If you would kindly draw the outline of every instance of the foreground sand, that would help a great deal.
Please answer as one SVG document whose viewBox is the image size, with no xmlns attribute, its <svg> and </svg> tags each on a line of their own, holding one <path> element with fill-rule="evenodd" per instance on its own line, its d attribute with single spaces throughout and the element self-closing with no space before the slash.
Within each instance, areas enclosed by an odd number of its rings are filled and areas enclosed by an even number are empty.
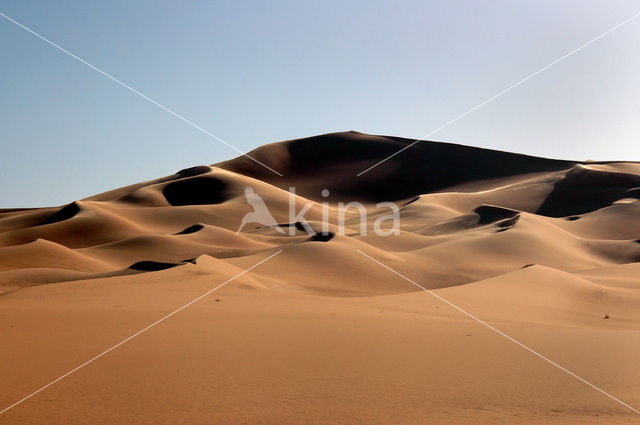
<svg viewBox="0 0 640 425">
<path fill-rule="evenodd" d="M 0 216 L 0 388 L 0 410 L 17 401 L 268 256 L 282 250 L 279 255 L 1 415 L 0 424 L 43 423 L 493 423 L 638 423 L 639 415 L 366 258 L 359 249 L 637 409 L 640 405 L 640 242 L 639 164 L 632 163 L 570 163 L 436 144 L 409 159 L 397 156 L 388 167 L 357 180 L 351 175 L 369 166 L 399 140 L 348 133 L 266 146 L 251 154 L 286 174 L 280 181 L 244 158 L 121 189 L 56 208 L 3 212 Z M 400 236 L 363 235 L 354 216 L 343 236 L 332 226 L 333 237 L 325 242 L 314 241 L 302 230 L 289 237 L 254 224 L 235 235 L 241 218 L 249 209 L 242 190 L 249 185 L 263 198 L 278 221 L 285 224 L 290 185 L 296 185 L 299 206 L 312 199 L 321 203 L 320 188 L 331 189 L 329 201 L 360 200 L 373 212 L 377 201 L 390 198 L 402 206 Z M 443 164 L 418 176 L 411 161 L 420 161 L 420 153 L 428 159 L 441 154 Z M 353 150 L 336 160 L 322 149 L 339 142 Z M 305 216 L 319 229 L 320 204 Z M 323 161 L 303 163 L 310 147 Z"/>
</svg>

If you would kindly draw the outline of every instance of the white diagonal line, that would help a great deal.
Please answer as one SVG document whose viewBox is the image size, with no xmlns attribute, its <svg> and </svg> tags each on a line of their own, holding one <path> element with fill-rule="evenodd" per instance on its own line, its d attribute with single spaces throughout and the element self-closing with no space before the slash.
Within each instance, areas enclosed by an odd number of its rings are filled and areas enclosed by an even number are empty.
<svg viewBox="0 0 640 425">
<path fill-rule="evenodd" d="M 451 302 L 400 273 L 358 249 L 357 252 L 371 260 L 400 277 L 406 280 L 424 291 L 457 310 L 474 320 L 523 348 L 531 353 L 556 367 L 603 394 L 631 410 L 637 414 L 640 414 L 640 411 L 636 409 L 603 390 L 586 380 L 548 358 L 532 349 L 484 321 L 469 313 Z"/>
<path fill-rule="evenodd" d="M 58 382 L 68 376 L 98 359 L 141 334 L 159 324 L 179 312 L 205 297 L 239 277 L 265 262 L 284 251 L 281 249 L 273 254 L 250 267 L 237 274 L 228 280 L 201 295 L 144 328 L 140 330 L 118 343 L 61 376 L 57 378 L 30 394 L 2 410 L 0 414 L 4 413 Z"/>
<path fill-rule="evenodd" d="M 231 144 L 198 125 L 171 109 L 161 104 L 155 100 L 147 96 L 130 86 L 120 80 L 88 62 L 55 43 L 38 33 L 6 15 L 0 12 L 0 16 L 4 18 L 39 38 L 54 47 L 99 73 L 146 100 L 208 136 L 234 150 L 244 156 L 261 165 L 279 176 L 283 176 L 282 174 L 256 159 L 245 153 Z"/>
<path fill-rule="evenodd" d="M 531 74 L 508 87 L 482 102 L 443 124 L 401 149 L 366 169 L 357 174 L 358 177 L 413 146 L 419 142 L 423 141 L 428 137 L 456 122 L 471 113 L 496 99 L 541 73 L 560 62 L 564 60 L 626 24 L 640 16 L 640 12 L 623 21 L 601 34 L 578 47 Z"/>
</svg>

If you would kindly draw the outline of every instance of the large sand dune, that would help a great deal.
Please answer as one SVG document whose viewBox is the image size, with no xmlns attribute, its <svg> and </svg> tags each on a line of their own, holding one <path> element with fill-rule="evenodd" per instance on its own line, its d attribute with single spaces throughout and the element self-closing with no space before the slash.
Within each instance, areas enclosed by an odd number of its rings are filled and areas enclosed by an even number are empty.
<svg viewBox="0 0 640 425">
<path fill-rule="evenodd" d="M 264 145 L 248 154 L 284 175 L 279 176 L 246 157 L 182 170 L 170 176 L 129 186 L 53 208 L 0 210 L 0 410 L 27 395 L 179 307 L 276 252 L 281 253 L 149 331 L 0 415 L 0 423 L 547 423 L 640 423 L 638 414 L 475 321 L 366 257 L 363 252 L 500 330 L 638 410 L 640 402 L 640 164 L 632 162 L 592 162 L 560 161 L 443 143 L 421 142 L 357 177 L 364 170 L 412 142 L 405 139 L 346 132 Z M 400 207 L 399 235 L 383 236 L 373 231 L 373 221 L 383 213 L 376 203 L 390 200 Z M 279 227 L 247 222 L 238 234 L 243 216 L 253 210 L 245 198 L 247 186 L 263 200 Z M 356 210 L 348 210 L 342 230 L 338 202 L 360 202 L 368 209 L 366 228 Z M 305 216 L 310 230 L 289 219 L 290 197 L 298 210 L 315 201 Z"/>
</svg>

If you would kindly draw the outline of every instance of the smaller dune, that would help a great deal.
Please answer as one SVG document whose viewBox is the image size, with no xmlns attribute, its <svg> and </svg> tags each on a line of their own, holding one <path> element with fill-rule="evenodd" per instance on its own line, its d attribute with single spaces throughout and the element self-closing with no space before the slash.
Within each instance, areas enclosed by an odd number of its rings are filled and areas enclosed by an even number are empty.
<svg viewBox="0 0 640 425">
<path fill-rule="evenodd" d="M 0 271 L 0 294 L 6 293 L 18 289 L 31 286 L 50 283 L 54 283 L 77 280 L 77 279 L 86 278 L 92 274 L 90 272 L 58 268 L 46 267 L 34 268 L 21 268 L 17 269 Z"/>
<path fill-rule="evenodd" d="M 583 277 L 540 265 L 535 265 L 460 286 L 446 288 L 440 291 L 443 297 L 457 300 L 461 306 L 473 304 L 475 312 L 493 320 L 524 318 L 530 323 L 559 323 L 583 326 L 587 323 L 591 326 L 601 326 L 600 321 L 606 312 L 611 316 L 613 311 L 620 320 L 619 325 L 637 323 L 640 302 L 638 298 L 629 296 L 628 290 L 595 283 Z"/>
<path fill-rule="evenodd" d="M 43 239 L 37 239 L 33 241 L 25 244 L 4 247 L 0 248 L 0 271 L 4 270 L 34 268 L 52 268 L 74 270 L 86 272 L 100 272 L 107 271 L 112 267 L 108 262 L 99 260 L 57 243 Z"/>
<path fill-rule="evenodd" d="M 141 219 L 139 224 L 126 213 L 105 202 L 85 201 L 77 201 L 59 210 L 42 217 L 38 224 L 30 227 L 21 227 L 0 233 L 0 245 L 8 246 L 25 244 L 36 239 L 44 239 L 74 249 L 106 243 L 149 233 L 142 223 L 148 224 L 150 220 Z"/>
</svg>

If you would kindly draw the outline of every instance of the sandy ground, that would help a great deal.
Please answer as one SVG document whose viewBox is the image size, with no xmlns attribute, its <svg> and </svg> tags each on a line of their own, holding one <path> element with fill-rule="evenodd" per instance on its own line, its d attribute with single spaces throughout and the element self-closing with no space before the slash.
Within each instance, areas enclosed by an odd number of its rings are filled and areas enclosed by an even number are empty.
<svg viewBox="0 0 640 425">
<path fill-rule="evenodd" d="M 396 156 L 386 168 L 357 181 L 351 174 L 375 163 L 403 140 L 350 132 L 267 145 L 250 154 L 286 174 L 279 181 L 246 158 L 182 171 L 178 174 L 112 191 L 60 207 L 0 212 L 0 411 L 271 255 L 281 253 L 0 415 L 0 424 L 187 423 L 376 423 L 441 424 L 640 423 L 638 414 L 435 297 L 445 299 L 634 408 L 640 409 L 640 219 L 640 165 L 633 163 L 579 163 L 550 160 L 429 142 L 409 156 Z M 296 206 L 317 202 L 305 216 L 317 233 L 323 216 L 320 189 L 329 188 L 331 236 L 320 242 L 298 228 L 292 237 L 252 222 L 236 234 L 243 215 L 251 210 L 244 197 L 247 185 L 262 198 L 279 224 L 288 231 L 289 186 L 296 186 Z M 401 215 L 399 236 L 374 235 L 369 220 L 366 235 L 356 213 L 348 215 L 345 235 L 337 226 L 337 201 L 360 200 L 375 218 L 380 197 L 398 203 Z M 365 256 L 363 252 L 432 292 L 426 292 Z M 337 142 L 349 147 L 348 154 L 337 155 Z M 415 170 L 420 160 L 439 166 Z"/>
</svg>

